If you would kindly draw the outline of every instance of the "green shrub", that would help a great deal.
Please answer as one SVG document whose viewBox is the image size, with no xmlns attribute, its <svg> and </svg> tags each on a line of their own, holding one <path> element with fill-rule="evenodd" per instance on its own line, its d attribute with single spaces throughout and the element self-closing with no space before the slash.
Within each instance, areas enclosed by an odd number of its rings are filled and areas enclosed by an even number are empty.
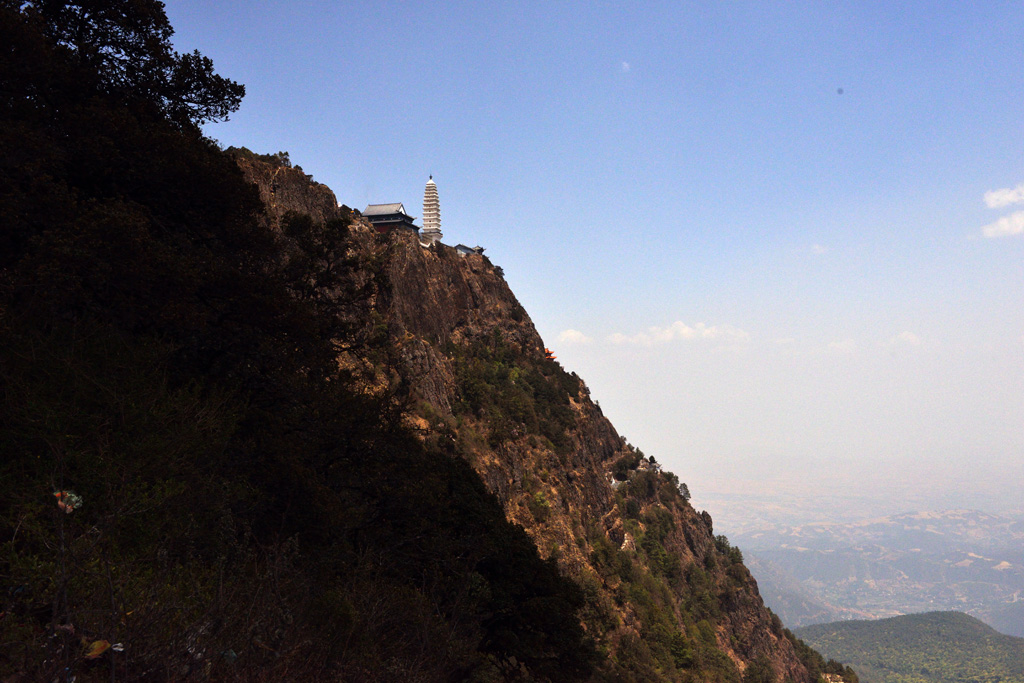
<svg viewBox="0 0 1024 683">
<path fill-rule="evenodd" d="M 532 514 L 537 522 L 545 522 L 550 516 L 551 512 L 550 505 L 544 492 L 540 491 L 535 491 L 528 499 L 528 506 Z"/>
<path fill-rule="evenodd" d="M 449 346 L 461 399 L 456 410 L 484 418 L 490 426 L 489 444 L 496 448 L 516 434 L 533 434 L 544 438 L 560 456 L 572 450 L 572 440 L 568 432 L 575 423 L 568 399 L 578 391 L 578 382 L 556 365 L 535 359 L 513 348 L 497 333 L 485 341 L 478 340 L 467 345 Z"/>
</svg>

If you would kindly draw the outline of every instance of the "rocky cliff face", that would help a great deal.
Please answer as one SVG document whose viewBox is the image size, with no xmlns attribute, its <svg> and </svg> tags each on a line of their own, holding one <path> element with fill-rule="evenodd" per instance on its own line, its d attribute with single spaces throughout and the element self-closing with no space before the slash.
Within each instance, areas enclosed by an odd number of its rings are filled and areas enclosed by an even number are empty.
<svg viewBox="0 0 1024 683">
<path fill-rule="evenodd" d="M 319 222 L 341 217 L 342 211 L 333 192 L 326 186 L 313 181 L 311 176 L 304 174 L 300 168 L 269 164 L 253 158 L 238 157 L 237 161 L 246 178 L 255 184 L 259 191 L 260 197 L 269 210 L 272 217 L 278 220 L 288 211 L 294 211 L 308 215 Z"/>
<path fill-rule="evenodd" d="M 589 599 L 583 623 L 608 658 L 603 670 L 608 680 L 740 680 L 810 682 L 817 673 L 764 604 L 738 550 L 714 535 L 710 516 L 692 509 L 677 480 L 624 440 L 590 397 L 585 383 L 545 357 L 542 339 L 496 267 L 483 255 L 464 255 L 440 244 L 426 250 L 409 230 L 380 235 L 356 215 L 349 234 L 349 251 L 358 266 L 352 274 L 368 291 L 362 311 L 369 336 L 385 340 L 386 354 L 359 352 L 342 362 L 361 365 L 404 402 L 407 418 L 423 437 L 468 460 L 503 504 L 508 518 L 524 526 L 542 552 L 579 583 Z M 278 219 L 287 211 L 298 211 L 323 221 L 342 215 L 332 193 L 297 170 L 244 161 L 240 163 Z"/>
</svg>

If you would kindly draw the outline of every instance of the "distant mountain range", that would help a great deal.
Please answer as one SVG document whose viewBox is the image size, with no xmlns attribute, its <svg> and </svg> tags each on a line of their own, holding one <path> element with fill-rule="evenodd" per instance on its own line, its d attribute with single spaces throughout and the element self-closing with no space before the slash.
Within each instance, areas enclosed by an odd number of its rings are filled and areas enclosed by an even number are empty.
<svg viewBox="0 0 1024 683">
<path fill-rule="evenodd" d="M 970 613 L 1003 633 L 1024 637 L 1024 525 L 1022 521 L 971 510 L 905 513 L 846 524 L 815 524 L 771 527 L 736 535 L 732 538 L 743 550 L 766 603 L 791 627 L 844 619 L 866 619 L 937 610 L 954 610 Z"/>
<path fill-rule="evenodd" d="M 931 612 L 871 621 L 847 621 L 811 626 L 796 630 L 796 635 L 827 657 L 840 660 L 854 668 L 863 683 L 1024 683 L 1024 639 L 1001 634 L 975 618 L 959 612 Z"/>
</svg>

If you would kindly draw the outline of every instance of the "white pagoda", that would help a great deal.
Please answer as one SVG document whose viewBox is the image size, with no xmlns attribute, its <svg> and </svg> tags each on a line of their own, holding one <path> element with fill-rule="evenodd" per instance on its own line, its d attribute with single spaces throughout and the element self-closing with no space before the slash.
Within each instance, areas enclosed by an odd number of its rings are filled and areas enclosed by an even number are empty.
<svg viewBox="0 0 1024 683">
<path fill-rule="evenodd" d="M 425 187 L 423 206 L 423 227 L 420 231 L 420 238 L 422 246 L 429 247 L 440 241 L 442 234 L 440 227 L 440 212 L 437 188 L 431 176 Z"/>
</svg>

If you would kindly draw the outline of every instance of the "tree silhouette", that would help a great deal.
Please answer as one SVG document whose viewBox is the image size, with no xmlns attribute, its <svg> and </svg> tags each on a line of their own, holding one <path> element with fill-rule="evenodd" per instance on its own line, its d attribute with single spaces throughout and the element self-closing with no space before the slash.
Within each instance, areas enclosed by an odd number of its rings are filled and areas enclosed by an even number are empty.
<svg viewBox="0 0 1024 683">
<path fill-rule="evenodd" d="M 6 10 L 20 13 L 26 22 L 50 41 L 57 49 L 58 57 L 65 67 L 84 79 L 83 83 L 105 94 L 117 97 L 124 101 L 156 108 L 163 116 L 179 125 L 195 125 L 210 121 L 222 120 L 238 108 L 245 91 L 243 86 L 214 73 L 212 61 L 198 52 L 179 54 L 172 49 L 170 42 L 173 31 L 161 3 L 154 0 L 86 0 L 78 2 L 43 0 L 20 2 L 5 0 Z"/>
</svg>

